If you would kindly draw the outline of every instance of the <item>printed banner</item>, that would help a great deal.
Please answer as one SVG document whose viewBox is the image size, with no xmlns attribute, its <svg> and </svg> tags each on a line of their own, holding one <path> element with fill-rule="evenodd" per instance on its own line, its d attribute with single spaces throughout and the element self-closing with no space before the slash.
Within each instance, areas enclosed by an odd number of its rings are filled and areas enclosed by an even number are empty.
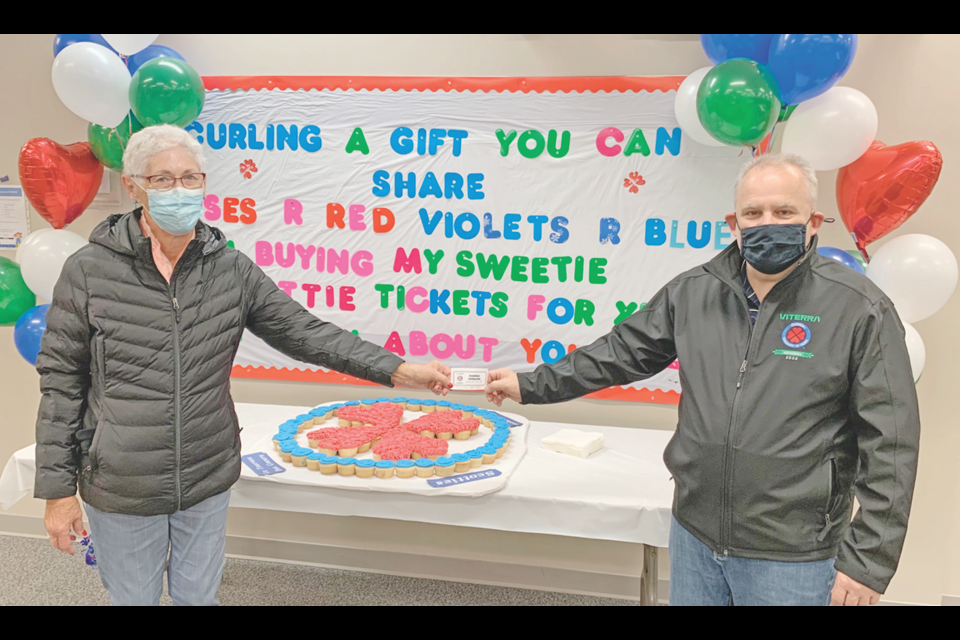
<svg viewBox="0 0 960 640">
<path fill-rule="evenodd" d="M 686 137 L 676 123 L 673 104 L 680 77 L 626 78 L 424 78 L 207 77 L 207 100 L 199 120 L 187 128 L 203 146 L 209 179 L 204 215 L 288 293 L 313 313 L 417 363 L 439 358 L 452 366 L 527 371 L 596 340 L 638 309 L 672 277 L 713 257 L 733 239 L 722 218 L 732 207 L 734 176 L 749 154 L 730 147 L 705 147 Z M 237 355 L 234 376 L 353 383 L 359 380 L 289 359 L 246 332 Z M 648 380 L 599 392 L 595 397 L 676 404 L 680 395 L 678 362 Z"/>
</svg>

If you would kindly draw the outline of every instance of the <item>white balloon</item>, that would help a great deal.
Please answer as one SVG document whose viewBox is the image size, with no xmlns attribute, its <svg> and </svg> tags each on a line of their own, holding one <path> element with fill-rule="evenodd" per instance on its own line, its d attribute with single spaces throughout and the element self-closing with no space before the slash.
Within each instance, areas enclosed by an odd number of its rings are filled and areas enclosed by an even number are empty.
<svg viewBox="0 0 960 640">
<path fill-rule="evenodd" d="M 130 109 L 128 94 L 130 75 L 123 61 L 108 49 L 98 44 L 87 42 L 80 42 L 65 47 L 54 60 L 51 75 L 54 88 L 58 96 L 67 108 L 85 120 L 106 127 L 116 127 L 123 121 Z"/>
<path fill-rule="evenodd" d="M 159 34 L 100 34 L 118 53 L 125 55 L 131 55 L 141 51 L 152 44 L 157 38 Z"/>
<path fill-rule="evenodd" d="M 711 136 L 704 128 L 699 119 L 696 102 L 698 89 L 704 77 L 713 67 L 709 66 L 697 70 L 688 75 L 678 88 L 675 100 L 675 115 L 682 132 L 700 144 L 722 147 L 727 145 Z"/>
<path fill-rule="evenodd" d="M 799 104 L 787 122 L 783 135 L 781 149 L 783 153 L 797 154 L 806 159 L 815 170 L 822 171 L 837 169 L 851 163 L 863 155 L 875 138 L 878 126 L 877 111 L 868 97 L 855 89 L 847 87 L 833 87 L 823 94 Z"/>
<path fill-rule="evenodd" d="M 908 323 L 904 322 L 903 324 L 905 331 L 905 340 L 908 351 L 910 364 L 915 384 L 919 379 L 923 370 L 925 362 L 925 347 L 921 337 L 915 328 Z"/>
<path fill-rule="evenodd" d="M 54 286 L 59 278 L 64 264 L 68 257 L 87 244 L 87 240 L 75 233 L 65 230 L 50 229 L 22 252 L 21 273 L 25 282 L 33 293 L 46 300 L 52 300 Z"/>
<path fill-rule="evenodd" d="M 920 234 L 908 234 L 892 239 L 879 248 L 868 264 L 866 275 L 893 301 L 902 322 L 912 323 L 925 319 L 940 310 L 954 293 L 958 279 L 958 264 L 956 258 L 946 244 L 931 236 Z"/>
<path fill-rule="evenodd" d="M 34 243 L 44 234 L 54 230 L 51 228 L 42 228 L 27 235 L 16 249 L 15 258 L 15 262 L 21 265 L 23 252 L 26 247 Z"/>
</svg>

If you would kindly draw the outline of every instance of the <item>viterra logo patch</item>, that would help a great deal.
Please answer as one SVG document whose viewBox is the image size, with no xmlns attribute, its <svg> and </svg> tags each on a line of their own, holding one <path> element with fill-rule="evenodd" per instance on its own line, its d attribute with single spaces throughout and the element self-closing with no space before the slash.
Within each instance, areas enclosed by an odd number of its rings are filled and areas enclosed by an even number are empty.
<svg viewBox="0 0 960 640">
<path fill-rule="evenodd" d="M 809 344 L 812 337 L 812 333 L 808 325 L 803 322 L 791 322 L 783 331 L 781 335 L 781 339 L 783 343 L 789 349 L 777 349 L 772 352 L 776 355 L 781 355 L 786 356 L 788 360 L 797 360 L 801 358 L 808 359 L 814 357 L 814 353 L 799 350 Z"/>
</svg>

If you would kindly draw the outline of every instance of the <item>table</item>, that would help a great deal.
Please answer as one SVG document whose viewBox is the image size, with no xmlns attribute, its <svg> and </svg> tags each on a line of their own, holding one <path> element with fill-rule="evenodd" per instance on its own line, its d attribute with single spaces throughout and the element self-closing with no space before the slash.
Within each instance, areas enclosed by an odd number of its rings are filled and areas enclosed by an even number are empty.
<svg viewBox="0 0 960 640">
<path fill-rule="evenodd" d="M 532 422 L 527 439 L 528 452 L 504 489 L 494 494 L 473 498 L 340 490 L 290 485 L 243 478 L 234 485 L 230 505 L 234 507 L 401 520 L 528 533 L 558 535 L 644 544 L 644 566 L 641 581 L 641 604 L 657 604 L 657 547 L 667 547 L 674 485 L 661 457 L 673 432 L 664 431 L 542 422 Z M 311 408 L 240 403 L 235 406 L 240 421 L 243 453 L 288 418 Z M 33 445 L 14 453 L 0 477 L 0 506 L 7 508 L 32 491 L 35 465 Z M 604 433 L 605 448 L 585 460 L 544 450 L 538 444 L 543 437 L 564 428 L 577 428 Z"/>
</svg>

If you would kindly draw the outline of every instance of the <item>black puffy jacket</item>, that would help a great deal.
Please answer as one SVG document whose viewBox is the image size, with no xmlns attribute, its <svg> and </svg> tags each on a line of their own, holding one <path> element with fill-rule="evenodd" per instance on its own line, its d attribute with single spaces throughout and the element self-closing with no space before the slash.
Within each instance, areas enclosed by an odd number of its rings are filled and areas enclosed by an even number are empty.
<svg viewBox="0 0 960 640">
<path fill-rule="evenodd" d="M 401 358 L 311 314 L 277 287 L 247 256 L 227 246 L 222 232 L 200 222 L 168 284 L 154 265 L 149 238 L 142 236 L 138 211 L 110 216 L 91 233 L 90 243 L 68 259 L 55 288 L 37 362 L 42 394 L 37 424 L 37 468 L 35 498 L 52 499 L 76 495 L 78 480 L 82 500 L 102 511 L 145 516 L 170 513 L 190 507 L 229 488 L 241 473 L 239 427 L 230 392 L 230 371 L 244 327 L 289 357 L 387 385 Z"/>
<path fill-rule="evenodd" d="M 816 253 L 816 239 L 799 265 L 767 294 L 752 327 L 740 277 L 742 261 L 736 242 L 708 263 L 679 275 L 656 294 L 646 306 L 592 344 L 577 349 L 555 363 L 519 376 L 523 403 L 559 402 L 613 385 L 649 378 L 679 357 L 682 392 L 677 429 L 663 456 L 676 482 L 674 513 L 677 521 L 717 553 L 746 558 L 798 562 L 837 558 L 836 569 L 882 594 L 895 571 L 904 539 L 916 474 L 920 427 L 918 405 L 902 326 L 890 300 L 864 276 Z M 854 494 L 861 508 L 850 525 Z"/>
</svg>

